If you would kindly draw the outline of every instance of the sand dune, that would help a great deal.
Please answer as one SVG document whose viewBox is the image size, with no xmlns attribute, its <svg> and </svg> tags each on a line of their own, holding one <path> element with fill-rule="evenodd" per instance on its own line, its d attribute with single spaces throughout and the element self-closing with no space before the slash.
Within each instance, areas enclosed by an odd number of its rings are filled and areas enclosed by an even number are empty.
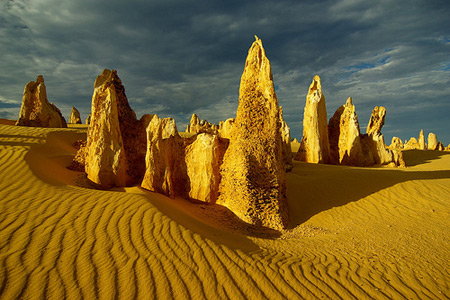
<svg viewBox="0 0 450 300">
<path fill-rule="evenodd" d="M 290 215 L 290 229 L 284 232 L 254 228 L 242 223 L 223 207 L 191 203 L 181 199 L 171 199 L 134 187 L 103 191 L 89 188 L 82 174 L 65 168 L 75 153 L 71 142 L 86 136 L 85 126 L 77 126 L 66 129 L 31 128 L 0 125 L 0 299 L 64 299 L 94 299 L 99 298 L 142 299 L 230 298 L 237 299 L 450 299 L 450 152 L 405 151 L 406 169 L 362 168 L 310 164 L 295 162 L 293 172 L 288 175 L 288 191 Z"/>
</svg>

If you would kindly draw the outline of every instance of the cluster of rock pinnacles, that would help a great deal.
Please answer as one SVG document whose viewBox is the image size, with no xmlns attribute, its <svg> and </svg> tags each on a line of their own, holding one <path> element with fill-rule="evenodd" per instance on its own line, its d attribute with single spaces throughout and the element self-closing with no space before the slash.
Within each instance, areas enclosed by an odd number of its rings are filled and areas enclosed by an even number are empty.
<svg viewBox="0 0 450 300">
<path fill-rule="evenodd" d="M 139 120 L 129 105 L 124 88 L 115 70 L 105 70 L 96 78 L 92 100 L 91 113 L 85 122 L 89 124 L 86 141 L 79 143 L 79 149 L 70 168 L 85 172 L 89 180 L 99 188 L 121 187 L 140 184 L 142 188 L 172 197 L 181 197 L 225 206 L 245 222 L 278 230 L 285 228 L 288 222 L 288 207 L 286 197 L 286 172 L 293 168 L 289 127 L 284 120 L 275 92 L 270 62 L 267 58 L 261 41 L 257 36 L 248 53 L 239 89 L 239 103 L 236 116 L 217 125 L 201 120 L 194 113 L 184 135 L 178 132 L 174 119 L 170 118 L 161 119 L 156 115 L 145 114 Z M 394 166 L 404 166 L 401 149 L 409 147 L 397 138 L 387 150 L 381 130 L 385 119 L 385 107 L 377 107 L 373 110 L 366 134 L 361 135 L 355 108 L 350 97 L 342 107 L 341 105 L 327 124 L 327 114 L 319 76 L 315 76 L 309 88 L 304 112 L 303 137 L 295 159 L 313 163 L 326 163 L 359 166 L 386 164 Z M 66 123 L 59 110 L 47 100 L 43 77 L 39 76 L 36 82 L 31 82 L 26 85 L 18 125 L 49 127 L 67 127 Z M 80 113 L 73 107 L 69 123 L 81 124 Z M 428 145 L 434 145 L 433 137 L 429 138 Z M 436 138 L 435 149 L 440 148 Z"/>
</svg>

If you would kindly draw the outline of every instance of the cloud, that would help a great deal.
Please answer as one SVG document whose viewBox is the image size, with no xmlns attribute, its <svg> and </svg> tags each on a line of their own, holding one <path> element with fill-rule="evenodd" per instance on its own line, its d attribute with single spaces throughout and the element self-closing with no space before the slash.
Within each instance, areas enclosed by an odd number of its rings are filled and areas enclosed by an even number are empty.
<svg viewBox="0 0 450 300">
<path fill-rule="evenodd" d="M 281 1 L 264 0 L 256 2 L 238 1 L 120 1 L 16 0 L 1 2 L 0 7 L 0 100 L 17 101 L 13 104 L 18 114 L 24 85 L 40 74 L 44 74 L 49 98 L 68 116 L 72 105 L 77 107 L 84 117 L 89 113 L 94 79 L 105 68 L 116 69 L 125 86 L 130 103 L 137 114 L 152 113 L 175 117 L 179 124 L 186 124 L 194 111 L 202 118 L 215 123 L 234 116 L 237 107 L 239 83 L 248 50 L 255 34 L 261 38 L 272 66 L 278 99 L 294 137 L 301 138 L 303 111 L 307 91 L 313 75 L 321 75 L 329 118 L 348 96 L 353 97 L 361 124 L 365 124 L 374 105 L 385 105 L 389 114 L 385 129 L 388 140 L 393 133 L 408 136 L 422 127 L 435 128 L 444 140 L 450 141 L 448 117 L 450 95 L 449 74 L 450 31 L 449 6 L 448 1 L 379 1 L 375 3 L 361 0 Z M 411 129 L 410 119 L 418 128 Z"/>
</svg>

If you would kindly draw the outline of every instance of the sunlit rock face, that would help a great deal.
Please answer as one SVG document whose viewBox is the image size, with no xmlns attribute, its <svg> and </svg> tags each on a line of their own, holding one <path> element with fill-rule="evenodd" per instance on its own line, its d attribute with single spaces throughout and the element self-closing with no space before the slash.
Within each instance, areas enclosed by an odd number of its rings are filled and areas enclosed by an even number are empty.
<svg viewBox="0 0 450 300">
<path fill-rule="evenodd" d="M 438 146 L 438 141 L 437 136 L 433 133 L 429 133 L 428 136 L 428 150 L 437 150 Z"/>
<path fill-rule="evenodd" d="M 221 168 L 221 182 L 220 182 L 218 203 L 227 207 L 245 222 L 275 229 L 280 229 L 286 227 L 288 220 L 288 215 L 286 197 L 286 188 L 285 167 L 283 158 L 281 129 L 278 100 L 275 93 L 270 63 L 266 56 L 261 40 L 257 38 L 249 50 L 240 84 L 239 97 L 239 103 L 236 117 L 231 132 L 228 149 L 225 154 Z"/>
<path fill-rule="evenodd" d="M 387 149 L 384 140 L 383 134 L 381 133 L 381 129 L 385 122 L 386 110 L 384 107 L 380 106 L 381 107 L 376 106 L 373 110 L 371 116 L 367 129 L 366 134 L 362 136 L 362 143 L 368 165 L 372 165 L 375 164 L 380 165 L 399 166 L 404 167 L 405 165 L 401 151 Z"/>
<path fill-rule="evenodd" d="M 418 141 L 419 145 L 419 149 L 422 150 L 426 150 L 427 148 L 427 144 L 425 143 L 425 139 L 423 129 L 422 129 L 419 134 L 419 139 Z"/>
<path fill-rule="evenodd" d="M 18 121 L 17 120 L 16 125 L 22 126 L 41 127 L 62 128 L 67 126 L 66 122 L 60 111 L 53 103 L 49 103 L 47 96 L 43 75 L 39 75 L 35 81 L 32 81 L 27 84 L 24 89 L 22 103 Z"/>
<path fill-rule="evenodd" d="M 306 99 L 306 104 L 304 109 L 303 130 L 303 135 L 300 146 L 295 159 L 306 162 L 315 163 L 330 163 L 330 150 L 328 134 L 327 113 L 326 109 L 325 98 L 322 92 L 320 76 L 315 75 L 309 89 Z"/>
<path fill-rule="evenodd" d="M 293 167 L 292 157 L 291 142 L 290 129 L 283 117 L 283 111 L 281 106 L 280 105 L 279 111 L 279 115 L 280 119 L 281 127 L 280 126 L 282 141 L 282 146 L 283 158 L 287 172 L 291 171 Z"/>
<path fill-rule="evenodd" d="M 235 120 L 234 118 L 230 118 L 225 121 L 221 121 L 219 124 L 219 128 L 218 130 L 219 136 L 223 138 L 230 139 L 231 137 L 231 131 Z"/>
<path fill-rule="evenodd" d="M 408 141 L 404 144 L 404 148 L 405 150 L 420 149 L 420 147 L 419 143 L 415 137 L 411 137 L 409 141 Z"/>
<path fill-rule="evenodd" d="M 171 118 L 160 119 L 158 116 L 154 115 L 147 128 L 147 151 L 145 159 L 146 171 L 141 186 L 146 189 L 163 194 L 172 198 L 177 196 L 209 203 L 215 203 L 218 195 L 218 190 L 220 177 L 219 170 L 225 148 L 221 147 L 218 135 L 204 133 L 193 136 L 189 138 L 182 138 L 178 133 L 175 121 Z"/>
<path fill-rule="evenodd" d="M 330 118 L 328 128 L 330 148 L 330 161 L 335 164 L 362 166 L 366 165 L 366 160 L 363 151 L 360 138 L 360 130 L 358 118 L 351 97 L 349 97 L 344 105 L 338 108 L 332 118 Z"/>
<path fill-rule="evenodd" d="M 91 120 L 91 115 L 90 113 L 86 119 L 86 125 L 89 125 Z"/>
<path fill-rule="evenodd" d="M 198 116 L 194 113 L 191 118 L 190 122 L 191 123 L 187 125 L 186 132 L 189 133 L 196 133 L 194 134 L 203 133 L 218 134 L 218 129 L 220 128 L 216 125 L 209 122 L 205 120 L 200 120 Z"/>
<path fill-rule="evenodd" d="M 72 107 L 71 110 L 71 114 L 69 119 L 69 123 L 72 124 L 82 124 L 82 123 L 79 111 L 74 107 Z"/>
<path fill-rule="evenodd" d="M 398 150 L 402 150 L 404 147 L 403 141 L 398 137 L 396 137 L 394 136 L 391 141 L 391 143 L 390 148 L 393 149 Z"/>
<path fill-rule="evenodd" d="M 150 117 L 146 114 L 138 121 L 135 114 L 130 107 L 125 93 L 125 89 L 115 70 L 105 70 L 97 78 L 94 85 L 94 93 L 92 97 L 91 116 L 91 121 L 88 129 L 86 150 L 85 169 L 88 179 L 101 188 L 108 188 L 114 186 L 120 187 L 135 184 L 141 181 L 145 170 L 146 137 L 145 129 Z"/>
</svg>

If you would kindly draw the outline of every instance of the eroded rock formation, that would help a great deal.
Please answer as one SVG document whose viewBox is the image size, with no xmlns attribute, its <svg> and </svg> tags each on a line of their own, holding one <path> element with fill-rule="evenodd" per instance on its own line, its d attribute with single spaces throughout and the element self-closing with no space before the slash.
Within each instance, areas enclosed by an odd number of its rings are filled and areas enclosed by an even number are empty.
<svg viewBox="0 0 450 300">
<path fill-rule="evenodd" d="M 438 146 L 438 141 L 437 136 L 433 133 L 429 133 L 428 138 L 428 150 L 437 150 Z"/>
<path fill-rule="evenodd" d="M 257 38 L 249 50 L 240 84 L 239 97 L 239 104 L 228 149 L 225 154 L 221 168 L 220 194 L 217 202 L 227 207 L 243 220 L 249 223 L 276 229 L 284 228 L 288 221 L 288 215 L 286 197 L 286 187 L 285 168 L 283 159 L 278 100 L 275 93 L 270 63 L 266 56 L 261 40 Z"/>
<path fill-rule="evenodd" d="M 86 119 L 86 125 L 89 125 L 91 121 L 91 115 L 90 113 Z"/>
<path fill-rule="evenodd" d="M 232 128 L 235 120 L 234 118 L 230 118 L 225 121 L 221 121 L 219 124 L 219 128 L 218 130 L 220 137 L 228 139 L 230 139 L 232 134 Z"/>
<path fill-rule="evenodd" d="M 425 143 L 425 139 L 423 130 L 422 128 L 419 134 L 419 140 L 418 138 L 419 149 L 421 150 L 426 150 L 427 148 L 427 144 Z"/>
<path fill-rule="evenodd" d="M 295 159 L 306 162 L 315 163 L 328 163 L 330 162 L 327 117 L 325 98 L 322 92 L 320 76 L 315 75 L 309 89 L 306 99 L 306 104 L 304 109 L 303 130 L 303 135 L 300 147 Z"/>
<path fill-rule="evenodd" d="M 403 158 L 402 152 L 395 150 L 387 149 L 384 140 L 381 130 L 382 126 L 384 125 L 386 112 L 385 108 L 381 106 L 380 107 L 376 106 L 373 111 L 367 128 L 366 134 L 362 136 L 362 142 L 364 151 L 366 155 L 366 161 L 369 166 L 375 164 L 380 165 L 399 166 L 404 167 L 405 165 Z"/>
<path fill-rule="evenodd" d="M 94 85 L 94 93 L 92 97 L 91 122 L 88 129 L 87 138 L 85 166 L 85 171 L 89 180 L 102 188 L 108 188 L 114 186 L 127 186 L 141 181 L 145 170 L 146 139 L 145 130 L 149 116 L 144 116 L 138 121 L 135 114 L 130 107 L 122 83 L 115 70 L 105 70 L 97 78 Z"/>
<path fill-rule="evenodd" d="M 187 125 L 186 132 L 190 133 L 194 133 L 196 134 L 201 133 L 218 134 L 218 126 L 209 122 L 205 120 L 200 120 L 198 116 L 194 113 L 191 118 L 190 122 L 191 123 Z"/>
<path fill-rule="evenodd" d="M 203 133 L 187 138 L 182 138 L 178 133 L 175 121 L 171 118 L 160 119 L 157 115 L 154 115 L 147 128 L 147 137 L 146 170 L 141 186 L 146 189 L 167 195 L 172 198 L 178 196 L 210 203 L 214 203 L 217 199 L 220 176 L 219 169 L 225 148 L 221 147 L 221 143 L 217 135 Z"/>
<path fill-rule="evenodd" d="M 71 114 L 69 119 L 69 123 L 72 124 L 82 124 L 82 123 L 79 111 L 74 107 L 72 107 L 71 110 Z"/>
<path fill-rule="evenodd" d="M 360 130 L 358 118 L 355 111 L 355 107 L 352 102 L 352 98 L 350 96 L 344 105 L 338 108 L 334 115 L 330 118 L 328 128 L 331 163 L 338 164 L 360 166 L 366 165 L 366 159 L 363 152 L 360 137 Z"/>
<path fill-rule="evenodd" d="M 291 140 L 290 133 L 290 129 L 283 117 L 283 111 L 281 105 L 279 109 L 279 114 L 281 126 L 280 128 L 281 132 L 282 142 L 283 147 L 282 149 L 283 155 L 283 159 L 285 163 L 286 171 L 288 172 L 292 170 L 293 166 L 292 157 Z"/>
<path fill-rule="evenodd" d="M 404 147 L 404 145 L 402 141 L 399 137 L 393 137 L 391 141 L 391 143 L 390 148 L 396 150 L 402 150 Z"/>
<path fill-rule="evenodd" d="M 420 149 L 420 147 L 419 143 L 415 137 L 411 137 L 409 141 L 407 141 L 404 145 L 404 149 L 410 149 L 408 150 L 416 149 Z"/>
<path fill-rule="evenodd" d="M 20 126 L 43 127 L 62 128 L 67 126 L 66 122 L 60 111 L 53 103 L 49 103 L 46 92 L 46 88 L 43 76 L 39 75 L 35 81 L 32 81 L 27 84 L 24 89 L 22 103 L 18 121 L 15 124 Z"/>
</svg>

